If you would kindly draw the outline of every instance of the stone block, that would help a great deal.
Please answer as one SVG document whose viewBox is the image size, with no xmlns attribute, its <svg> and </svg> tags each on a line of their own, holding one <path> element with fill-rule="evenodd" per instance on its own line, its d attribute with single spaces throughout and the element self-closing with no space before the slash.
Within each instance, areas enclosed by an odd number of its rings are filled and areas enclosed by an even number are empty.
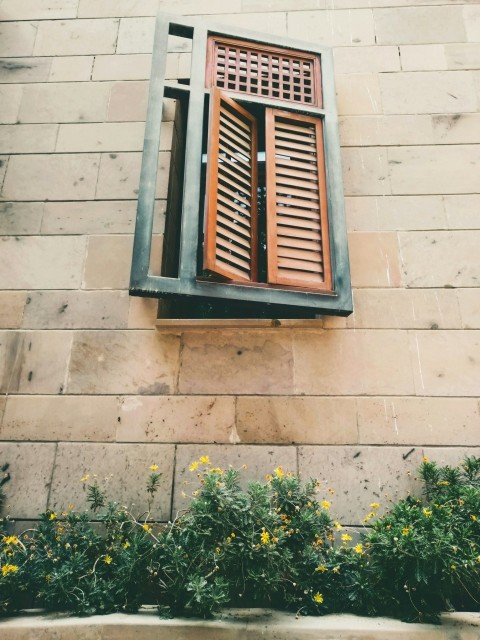
<svg viewBox="0 0 480 640">
<path fill-rule="evenodd" d="M 337 47 L 334 51 L 334 59 L 335 73 L 340 74 L 373 73 L 400 71 L 400 59 L 397 47 L 389 46 L 381 47 L 375 46 L 356 47 Z"/>
<path fill-rule="evenodd" d="M 94 61 L 94 56 L 65 56 L 63 57 L 56 57 L 52 59 L 52 63 L 49 80 L 51 82 L 91 81 L 92 70 Z"/>
<path fill-rule="evenodd" d="M 47 81 L 50 73 L 51 63 L 51 58 L 6 58 L 0 59 L 0 83 L 18 83 L 41 82 Z"/>
<path fill-rule="evenodd" d="M 480 447 L 456 447 L 454 448 L 450 447 L 446 448 L 440 447 L 430 448 L 426 447 L 423 451 L 424 455 L 431 461 L 443 466 L 443 465 L 456 466 L 462 463 L 465 457 L 472 456 L 480 457 Z"/>
<path fill-rule="evenodd" d="M 44 203 L 0 202 L 0 235 L 34 235 L 40 232 L 44 207 Z"/>
<path fill-rule="evenodd" d="M 14 518 L 25 519 L 33 519 L 46 509 L 54 463 L 56 447 L 55 443 L 2 443 L 1 462 L 8 462 L 10 466 L 11 480 L 4 487 L 6 499 L 4 512 Z"/>
<path fill-rule="evenodd" d="M 472 72 L 466 71 L 433 71 L 431 72 L 406 72 L 399 74 L 381 74 L 379 78 L 382 97 L 383 110 L 385 114 L 404 114 L 477 112 L 477 100 Z"/>
<path fill-rule="evenodd" d="M 100 165 L 96 194 L 96 199 L 137 199 L 139 187 L 141 159 L 141 153 L 112 153 L 110 154 L 102 154 Z M 167 194 L 170 159 L 170 154 L 166 152 L 160 152 L 159 157 L 157 179 L 157 198 L 166 198 Z"/>
<path fill-rule="evenodd" d="M 414 370 L 416 395 L 478 397 L 480 373 L 480 331 L 417 331 L 410 336 L 412 359 L 417 361 Z"/>
<path fill-rule="evenodd" d="M 351 265 L 352 285 L 356 287 L 400 287 L 402 278 L 401 273 L 397 234 L 393 233 L 354 233 L 349 235 L 349 252 Z"/>
<path fill-rule="evenodd" d="M 345 201 L 348 227 L 349 231 L 362 231 L 360 232 L 435 229 L 448 228 L 443 198 L 439 195 L 429 196 L 405 196 L 357 197 L 347 197 Z"/>
<path fill-rule="evenodd" d="M 81 20 L 61 20 L 43 21 L 39 23 L 37 37 L 35 43 L 34 54 L 38 56 L 59 56 L 105 54 L 114 53 L 119 26 L 119 19 L 83 19 Z"/>
<path fill-rule="evenodd" d="M 121 80 L 125 81 L 136 80 L 149 80 L 151 71 L 151 54 L 144 54 L 120 55 L 116 54 L 114 55 L 96 56 L 92 73 L 92 80 L 96 81 L 113 80 Z"/>
<path fill-rule="evenodd" d="M 434 287 L 475 287 L 479 285 L 480 263 L 480 255 L 478 249 L 480 241 L 480 231 L 442 231 L 399 233 L 399 239 L 405 285 L 413 288 Z"/>
<path fill-rule="evenodd" d="M 423 147 L 393 147 L 388 149 L 388 161 L 390 168 L 390 181 L 393 194 L 449 194 L 476 193 L 478 186 L 478 178 L 480 167 L 480 145 L 438 145 Z"/>
<path fill-rule="evenodd" d="M 231 467 L 241 471 L 241 485 L 245 488 L 249 482 L 256 480 L 264 483 L 266 474 L 271 473 L 277 466 L 282 466 L 285 471 L 297 472 L 296 447 L 277 446 L 261 447 L 245 445 L 205 445 L 179 445 L 177 449 L 174 485 L 173 518 L 178 510 L 188 507 L 190 501 L 189 497 L 182 495 L 182 491 L 190 496 L 192 492 L 200 487 L 197 477 L 198 472 L 208 467 L 202 464 L 195 472 L 188 471 L 190 464 L 201 456 L 209 455 L 212 466 L 227 469 Z M 242 469 L 243 464 L 247 467 Z"/>
<path fill-rule="evenodd" d="M 132 236 L 118 236 L 91 236 L 88 243 L 83 285 L 84 289 L 128 289 L 133 241 Z"/>
<path fill-rule="evenodd" d="M 140 121 L 144 122 L 146 118 L 148 94 L 148 83 L 145 81 L 132 81 L 128 82 L 115 82 L 112 86 L 110 99 L 108 109 L 108 115 L 107 119 L 110 121 Z"/>
<path fill-rule="evenodd" d="M 229 8 L 229 12 L 211 16 L 211 20 L 218 24 L 249 30 L 261 30 L 259 27 L 259 13 L 231 13 Z M 268 33 L 274 35 L 287 36 L 287 13 L 275 12 L 269 13 L 263 12 L 261 16 L 262 21 L 262 25 L 268 25 Z M 262 31 L 265 33 L 265 26 Z M 230 5 L 224 5 L 225 7 Z"/>
<path fill-rule="evenodd" d="M 57 147 L 57 152 L 122 151 L 141 151 L 143 147 L 144 133 L 145 126 L 144 122 L 127 122 L 125 123 L 71 124 L 60 125 Z M 169 122 L 162 126 L 160 145 L 160 150 L 170 150 L 173 124 Z"/>
<path fill-rule="evenodd" d="M 155 18 L 151 17 L 134 17 L 130 18 L 121 18 L 116 49 L 116 54 L 128 54 L 151 53 L 153 48 L 153 42 L 155 26 Z M 114 53 L 115 51 L 111 51 L 106 53 Z"/>
<path fill-rule="evenodd" d="M 23 87 L 20 85 L 4 85 L 0 87 L 0 123 L 16 123 L 18 115 L 23 91 Z"/>
<path fill-rule="evenodd" d="M 440 144 L 465 144 L 480 143 L 480 113 L 478 114 L 461 114 L 433 115 L 432 118 L 434 138 L 435 143 Z"/>
<path fill-rule="evenodd" d="M 0 336 L 0 347 L 3 363 L 3 372 L 0 382 L 0 393 L 47 394 L 56 394 L 63 393 L 72 340 L 71 334 L 65 332 L 45 331 L 31 331 L 29 332 L 2 332 Z"/>
<path fill-rule="evenodd" d="M 463 7 L 463 14 L 465 26 L 467 37 L 467 41 L 470 42 L 476 43 L 480 42 L 480 6 L 477 4 L 466 4 Z"/>
<path fill-rule="evenodd" d="M 235 398 L 230 396 L 126 396 L 119 399 L 118 418 L 116 436 L 117 442 L 216 443 L 235 443 L 237 439 L 235 424 Z"/>
<path fill-rule="evenodd" d="M 243 6 L 241 0 L 230 0 L 227 4 L 222 0 L 161 0 L 161 10 L 167 12 L 186 15 L 193 14 L 200 14 L 205 15 L 210 14 L 239 13 L 243 10 L 246 12 L 247 8 Z"/>
<path fill-rule="evenodd" d="M 326 0 L 298 0 L 294 3 L 290 0 L 242 0 L 242 11 L 257 12 L 261 13 L 265 11 L 299 11 L 321 9 L 325 9 Z"/>
<path fill-rule="evenodd" d="M 287 26 L 288 36 L 299 39 L 335 47 L 348 46 L 363 46 L 375 44 L 375 34 L 372 9 L 366 8 L 365 9 L 351 10 L 289 12 Z"/>
<path fill-rule="evenodd" d="M 441 289 L 355 289 L 354 294 L 354 312 L 347 320 L 348 328 L 388 329 L 457 329 L 462 327 L 459 307 L 457 302 L 456 291 Z"/>
<path fill-rule="evenodd" d="M 23 20 L 67 19 L 76 17 L 78 0 L 6 0 L 1 3 L 1 19 L 5 21 L 10 20 L 16 21 Z"/>
<path fill-rule="evenodd" d="M 445 206 L 449 229 L 480 229 L 480 219 L 478 215 L 480 204 L 480 194 L 472 194 L 462 195 L 450 195 L 444 196 Z"/>
<path fill-rule="evenodd" d="M 378 44 L 427 44 L 453 42 L 463 42 L 466 38 L 461 6 L 446 6 L 389 8 L 373 10 L 377 40 Z"/>
<path fill-rule="evenodd" d="M 158 300 L 154 298 L 135 297 L 131 296 L 130 299 L 130 303 L 128 319 L 128 328 L 149 329 L 153 329 L 156 325 L 158 305 Z"/>
<path fill-rule="evenodd" d="M 159 6 L 159 0 L 104 0 L 100 3 L 95 0 L 80 0 L 78 7 L 78 18 L 85 18 L 125 17 L 132 16 L 156 16 Z M 163 5 L 160 10 L 164 11 Z"/>
<path fill-rule="evenodd" d="M 52 124 L 34 124 L 32 125 L 6 125 L 0 126 L 0 152 L 5 153 L 50 153 L 54 151 L 56 139 L 58 131 L 58 125 Z"/>
<path fill-rule="evenodd" d="M 340 132 L 340 138 L 342 146 L 354 147 L 408 145 L 434 144 L 434 137 L 431 117 L 427 115 L 415 116 L 409 115 L 407 116 L 344 116 L 339 120 Z"/>
<path fill-rule="evenodd" d="M 105 120 L 111 88 L 111 83 L 64 83 L 29 85 L 24 88 L 22 102 L 19 114 L 19 121 L 23 123 L 33 123 L 50 122 L 54 123 L 75 122 L 101 122 Z"/>
<path fill-rule="evenodd" d="M 324 495 L 332 504 L 331 509 L 332 515 L 345 525 L 359 525 L 371 509 L 370 504 L 374 502 L 381 504 L 378 513 L 382 514 L 390 508 L 391 503 L 410 494 L 420 495 L 421 486 L 415 477 L 415 472 L 422 460 L 422 453 L 420 448 L 412 450 L 405 447 L 372 447 L 364 446 L 336 447 L 307 446 L 299 448 L 299 470 L 305 478 L 316 477 L 321 483 L 318 496 Z M 332 488 L 335 493 L 330 498 L 327 488 Z"/>
<path fill-rule="evenodd" d="M 445 53 L 445 46 L 442 44 L 424 44 L 419 45 L 405 45 L 400 47 L 401 67 L 403 71 L 439 71 L 448 69 Z"/>
<path fill-rule="evenodd" d="M 445 54 L 449 70 L 450 69 L 480 69 L 480 43 L 466 43 L 464 44 L 450 44 L 445 46 Z"/>
<path fill-rule="evenodd" d="M 8 164 L 9 158 L 8 156 L 0 156 L 0 188 L 2 184 L 3 184 Z M 0 198 L 1 196 L 1 188 L 0 190 Z"/>
<path fill-rule="evenodd" d="M 127 291 L 34 291 L 29 293 L 23 317 L 22 327 L 32 329 L 65 329 L 88 328 L 101 329 L 126 328 L 129 308 L 129 300 Z"/>
<path fill-rule="evenodd" d="M 457 291 L 458 301 L 462 322 L 462 328 L 467 329 L 480 329 L 480 291 L 479 287 L 474 289 L 462 289 Z"/>
<path fill-rule="evenodd" d="M 218 332 L 185 333 L 183 337 L 182 359 L 179 380 L 179 392 L 186 394 L 291 394 L 293 390 L 293 359 L 291 339 L 286 335 L 262 333 L 234 332 Z"/>
<path fill-rule="evenodd" d="M 342 161 L 344 184 L 344 191 L 346 196 L 369 195 L 385 195 L 390 193 L 390 186 L 388 178 L 389 170 L 387 162 L 387 150 L 380 147 L 350 147 L 342 149 Z"/>
<path fill-rule="evenodd" d="M 295 335 L 293 339 L 295 359 L 295 394 L 300 395 L 339 395 L 414 395 L 414 384 L 407 332 L 398 330 L 327 330 L 316 334 Z"/>
<path fill-rule="evenodd" d="M 27 57 L 32 55 L 36 36 L 37 34 L 38 23 L 34 22 L 28 22 L 24 21 L 12 22 L 0 22 L 0 57 Z"/>
<path fill-rule="evenodd" d="M 238 438 L 241 443 L 308 444 L 354 444 L 358 442 L 355 405 L 353 398 L 293 397 L 282 397 L 278 396 L 266 397 L 245 396 L 237 398 L 237 428 Z"/>
<path fill-rule="evenodd" d="M 114 500 L 127 507 L 134 515 L 139 517 L 148 511 L 148 495 L 145 488 L 148 476 L 151 472 L 148 468 L 154 463 L 158 465 L 161 476 L 159 489 L 152 502 L 152 517 L 157 520 L 165 521 L 169 518 L 170 512 L 171 490 L 174 465 L 174 446 L 158 444 L 134 444 L 59 443 L 48 506 L 52 510 L 61 511 L 71 504 L 78 510 L 87 509 L 87 482 L 82 482 L 81 478 L 90 473 L 90 482 L 93 482 L 93 474 L 97 474 L 99 485 L 105 488 L 108 500 Z"/>
<path fill-rule="evenodd" d="M 7 289 L 75 289 L 80 287 L 86 246 L 85 238 L 65 237 L 18 237 L 4 237 L 0 254 L 0 288 Z M 15 271 L 10 269 L 14 263 Z"/>
<path fill-rule="evenodd" d="M 12 329 L 19 328 L 22 322 L 25 303 L 27 295 L 25 291 L 4 291 L 0 293 L 0 329 Z"/>
<path fill-rule="evenodd" d="M 480 417 L 478 404 L 475 399 L 455 398 L 408 398 L 388 397 L 386 398 L 357 398 L 357 405 L 359 436 L 361 444 L 402 445 L 410 445 L 415 446 L 430 445 L 471 446 L 479 443 Z"/>
<path fill-rule="evenodd" d="M 39 155 L 20 155 L 11 157 L 0 198 L 6 200 L 77 200 L 92 199 L 94 196 L 100 159 L 98 154 L 67 154 Z"/>
<path fill-rule="evenodd" d="M 62 441 L 88 441 L 105 442 L 114 440 L 117 420 L 116 400 L 115 396 L 91 396 L 87 397 L 73 396 L 9 396 L 3 422 L 0 431 L 0 436 L 3 440 Z"/>
<path fill-rule="evenodd" d="M 175 389 L 179 363 L 179 337 L 174 335 L 160 334 L 150 331 L 86 331 L 75 334 L 69 371 L 68 394 L 124 394 L 157 395 L 171 394 Z"/>
</svg>

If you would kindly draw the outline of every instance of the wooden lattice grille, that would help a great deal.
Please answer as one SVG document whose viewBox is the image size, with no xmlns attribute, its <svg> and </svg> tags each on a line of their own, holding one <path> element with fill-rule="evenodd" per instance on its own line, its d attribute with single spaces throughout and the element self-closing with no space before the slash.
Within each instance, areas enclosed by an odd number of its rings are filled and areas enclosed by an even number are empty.
<svg viewBox="0 0 480 640">
<path fill-rule="evenodd" d="M 210 38 L 209 63 L 207 70 L 207 86 L 215 86 L 224 90 L 250 94 L 265 98 L 277 99 L 301 104 L 321 106 L 320 75 L 319 59 L 315 56 L 286 49 L 266 48 L 241 41 Z"/>
<path fill-rule="evenodd" d="M 328 290 L 332 288 L 328 231 L 327 204 L 323 147 L 322 123 L 319 119 L 272 109 L 266 109 L 266 121 L 267 229 L 268 279 L 269 283 Z"/>
<path fill-rule="evenodd" d="M 233 101 L 214 88 L 211 99 L 210 126 L 207 166 L 207 184 L 204 250 L 204 268 L 212 273 L 234 281 L 255 281 L 257 277 L 257 126 L 254 117 Z"/>
</svg>

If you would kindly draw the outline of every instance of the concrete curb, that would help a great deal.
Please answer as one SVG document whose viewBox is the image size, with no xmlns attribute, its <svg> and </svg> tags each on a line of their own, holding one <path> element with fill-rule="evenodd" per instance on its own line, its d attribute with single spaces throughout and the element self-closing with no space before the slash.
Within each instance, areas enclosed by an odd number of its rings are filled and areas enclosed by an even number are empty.
<svg viewBox="0 0 480 640">
<path fill-rule="evenodd" d="M 137 614 L 130 615 L 121 613 L 83 618 L 70 617 L 60 614 L 46 614 L 39 611 L 30 611 L 21 616 L 8 618 L 0 622 L 0 640 L 130 640 L 137 638 L 144 640 L 354 640 L 410 640 L 417 638 L 424 640 L 480 640 L 480 613 L 463 613 L 443 614 L 441 626 L 425 624 L 409 624 L 386 618 L 368 618 L 351 615 L 330 615 L 322 617 L 302 617 L 298 619 L 292 614 L 261 609 L 228 610 L 218 619 L 210 621 L 187 619 L 164 620 L 159 618 L 155 608 L 145 607 Z"/>
</svg>

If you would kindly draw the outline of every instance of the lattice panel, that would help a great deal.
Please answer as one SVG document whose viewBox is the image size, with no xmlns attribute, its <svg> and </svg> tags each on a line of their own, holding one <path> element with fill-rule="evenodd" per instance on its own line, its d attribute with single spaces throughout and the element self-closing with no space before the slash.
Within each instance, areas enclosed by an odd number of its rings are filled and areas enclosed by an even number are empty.
<svg viewBox="0 0 480 640">
<path fill-rule="evenodd" d="M 267 164 L 267 234 L 268 256 L 268 282 L 310 288 L 331 289 L 331 276 L 328 234 L 327 204 L 323 158 L 323 141 L 321 120 L 267 108 L 266 112 Z"/>
<path fill-rule="evenodd" d="M 222 95 L 218 90 L 213 90 L 207 172 L 207 200 L 204 260 L 204 268 L 215 274 L 236 281 L 254 281 L 257 277 L 257 175 L 256 167 L 257 145 L 257 129 L 255 119 L 234 101 Z"/>
<path fill-rule="evenodd" d="M 261 97 L 309 105 L 321 106 L 321 95 L 319 77 L 319 61 L 317 57 L 299 52 L 294 53 L 290 50 L 255 47 L 241 41 L 219 40 L 212 38 L 210 42 L 210 60 L 207 81 L 208 86 L 215 86 L 225 90 L 249 94 Z"/>
</svg>

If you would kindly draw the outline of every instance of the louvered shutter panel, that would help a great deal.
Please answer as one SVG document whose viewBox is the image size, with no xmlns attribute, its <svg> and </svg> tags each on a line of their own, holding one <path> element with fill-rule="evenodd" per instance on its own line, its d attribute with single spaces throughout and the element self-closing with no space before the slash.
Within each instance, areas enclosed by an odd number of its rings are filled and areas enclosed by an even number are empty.
<svg viewBox="0 0 480 640">
<path fill-rule="evenodd" d="M 266 163 L 268 283 L 277 284 L 320 290 L 331 291 L 332 281 L 328 232 L 328 218 L 322 123 L 320 119 L 273 109 L 266 109 Z"/>
<path fill-rule="evenodd" d="M 234 101 L 224 95 L 217 89 L 212 89 L 207 164 L 204 254 L 204 268 L 211 273 L 233 281 L 255 281 L 257 277 L 257 129 L 255 118 Z"/>
</svg>

